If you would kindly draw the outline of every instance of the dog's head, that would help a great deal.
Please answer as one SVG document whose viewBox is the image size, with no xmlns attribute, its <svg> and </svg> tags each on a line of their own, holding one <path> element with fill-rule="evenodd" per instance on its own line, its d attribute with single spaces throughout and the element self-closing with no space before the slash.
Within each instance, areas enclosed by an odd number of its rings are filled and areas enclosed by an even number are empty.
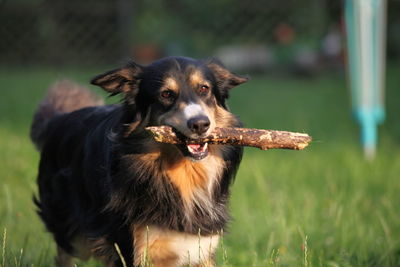
<svg viewBox="0 0 400 267">
<path fill-rule="evenodd" d="M 169 57 L 157 61 L 146 67 L 130 62 L 124 67 L 107 72 L 96 77 L 92 80 L 92 84 L 100 86 L 113 95 L 123 92 L 125 101 L 125 107 L 135 114 L 129 114 L 129 122 L 123 122 L 131 124 L 128 133 L 134 131 L 137 127 L 153 125 L 167 125 L 171 126 L 187 138 L 194 139 L 207 136 L 216 126 L 221 127 L 238 126 L 239 122 L 228 110 L 225 102 L 228 97 L 230 89 L 247 81 L 248 78 L 236 75 L 229 71 L 218 61 L 214 59 L 208 60 L 197 60 L 180 57 Z M 207 144 L 194 144 L 185 146 L 177 146 L 184 155 L 199 160 L 206 157 L 208 153 Z"/>
</svg>

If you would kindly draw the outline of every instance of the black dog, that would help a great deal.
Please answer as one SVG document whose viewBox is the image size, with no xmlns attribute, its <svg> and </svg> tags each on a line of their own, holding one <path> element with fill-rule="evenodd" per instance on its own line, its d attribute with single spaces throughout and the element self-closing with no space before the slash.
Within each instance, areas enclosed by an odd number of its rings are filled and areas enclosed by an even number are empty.
<svg viewBox="0 0 400 267">
<path fill-rule="evenodd" d="M 38 180 L 39 196 L 35 201 L 41 217 L 54 237 L 58 247 L 57 265 L 62 266 L 71 266 L 73 257 L 86 259 L 93 255 L 102 260 L 109 266 L 121 266 L 124 260 L 128 266 L 138 266 L 149 262 L 155 266 L 214 266 L 214 255 L 220 233 L 225 227 L 229 218 L 227 211 L 229 188 L 241 160 L 242 152 L 241 147 L 202 144 L 176 145 L 156 143 L 144 129 L 148 126 L 169 125 L 188 138 L 195 139 L 205 136 L 216 127 L 240 127 L 241 123 L 228 109 L 225 102 L 231 88 L 247 81 L 247 79 L 233 74 L 215 60 L 197 60 L 179 57 L 172 57 L 159 60 L 148 66 L 144 67 L 132 62 L 121 68 L 99 75 L 92 80 L 92 84 L 100 86 L 112 95 L 122 94 L 124 102 L 119 105 L 105 105 L 87 90 L 78 87 L 69 82 L 61 82 L 52 88 L 36 112 L 32 127 L 31 137 L 41 152 Z"/>
</svg>

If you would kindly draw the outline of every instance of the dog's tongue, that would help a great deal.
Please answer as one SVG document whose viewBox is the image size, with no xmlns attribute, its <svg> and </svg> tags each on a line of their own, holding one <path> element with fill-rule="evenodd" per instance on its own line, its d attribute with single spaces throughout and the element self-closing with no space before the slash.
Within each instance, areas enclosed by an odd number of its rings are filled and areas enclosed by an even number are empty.
<svg viewBox="0 0 400 267">
<path fill-rule="evenodd" d="M 200 149 L 202 146 L 201 144 L 188 144 L 187 146 L 193 149 L 193 150 L 197 150 L 196 151 Z"/>
<path fill-rule="evenodd" d="M 187 144 L 187 149 L 188 147 L 189 152 L 194 153 L 201 153 L 207 151 L 208 145 L 209 144 L 206 143 L 202 144 Z"/>
</svg>

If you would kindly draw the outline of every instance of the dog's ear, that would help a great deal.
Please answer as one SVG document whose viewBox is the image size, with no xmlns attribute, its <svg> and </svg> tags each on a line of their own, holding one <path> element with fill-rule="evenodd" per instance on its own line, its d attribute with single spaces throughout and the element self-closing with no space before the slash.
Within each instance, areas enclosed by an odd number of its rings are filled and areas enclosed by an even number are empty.
<svg viewBox="0 0 400 267">
<path fill-rule="evenodd" d="M 244 83 L 250 79 L 248 77 L 240 76 L 231 72 L 227 69 L 225 67 L 220 61 L 214 58 L 207 61 L 206 65 L 213 73 L 216 79 L 217 84 L 218 86 L 222 91 L 224 97 L 228 97 L 228 91 L 234 87 Z"/>
<path fill-rule="evenodd" d="M 96 85 L 102 87 L 106 91 L 114 95 L 121 93 L 127 93 L 137 88 L 138 80 L 138 76 L 142 73 L 143 67 L 131 61 L 122 68 L 115 69 L 99 75 L 95 77 L 91 80 L 91 84 Z"/>
</svg>

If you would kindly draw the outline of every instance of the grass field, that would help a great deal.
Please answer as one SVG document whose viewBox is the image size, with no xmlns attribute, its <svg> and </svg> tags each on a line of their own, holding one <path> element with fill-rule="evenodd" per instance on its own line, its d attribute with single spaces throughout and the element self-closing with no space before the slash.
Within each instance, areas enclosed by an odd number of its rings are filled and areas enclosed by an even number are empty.
<svg viewBox="0 0 400 267">
<path fill-rule="evenodd" d="M 261 151 L 254 149 L 246 149 L 245 156 L 232 191 L 231 209 L 234 219 L 218 253 L 218 263 L 225 266 L 400 266 L 400 89 L 399 67 L 390 67 L 388 76 L 387 103 L 388 116 L 385 124 L 380 129 L 380 141 L 376 161 L 368 162 L 363 159 L 358 138 L 358 128 L 351 118 L 346 83 L 341 74 L 331 74 L 313 79 L 295 79 L 287 77 L 255 77 L 247 84 L 235 89 L 231 94 L 230 107 L 250 127 L 297 131 L 310 133 L 315 141 L 306 151 Z M 35 179 L 39 157 L 28 137 L 31 116 L 46 87 L 57 78 L 70 77 L 85 84 L 97 72 L 93 70 L 77 71 L 33 70 L 9 71 L 2 69 L 0 73 L 1 96 L 0 105 L 0 266 L 52 266 L 55 249 L 53 242 L 36 215 L 31 199 L 36 189 Z M 78 266 L 97 266 L 95 261 L 87 263 L 78 262 Z"/>
</svg>

